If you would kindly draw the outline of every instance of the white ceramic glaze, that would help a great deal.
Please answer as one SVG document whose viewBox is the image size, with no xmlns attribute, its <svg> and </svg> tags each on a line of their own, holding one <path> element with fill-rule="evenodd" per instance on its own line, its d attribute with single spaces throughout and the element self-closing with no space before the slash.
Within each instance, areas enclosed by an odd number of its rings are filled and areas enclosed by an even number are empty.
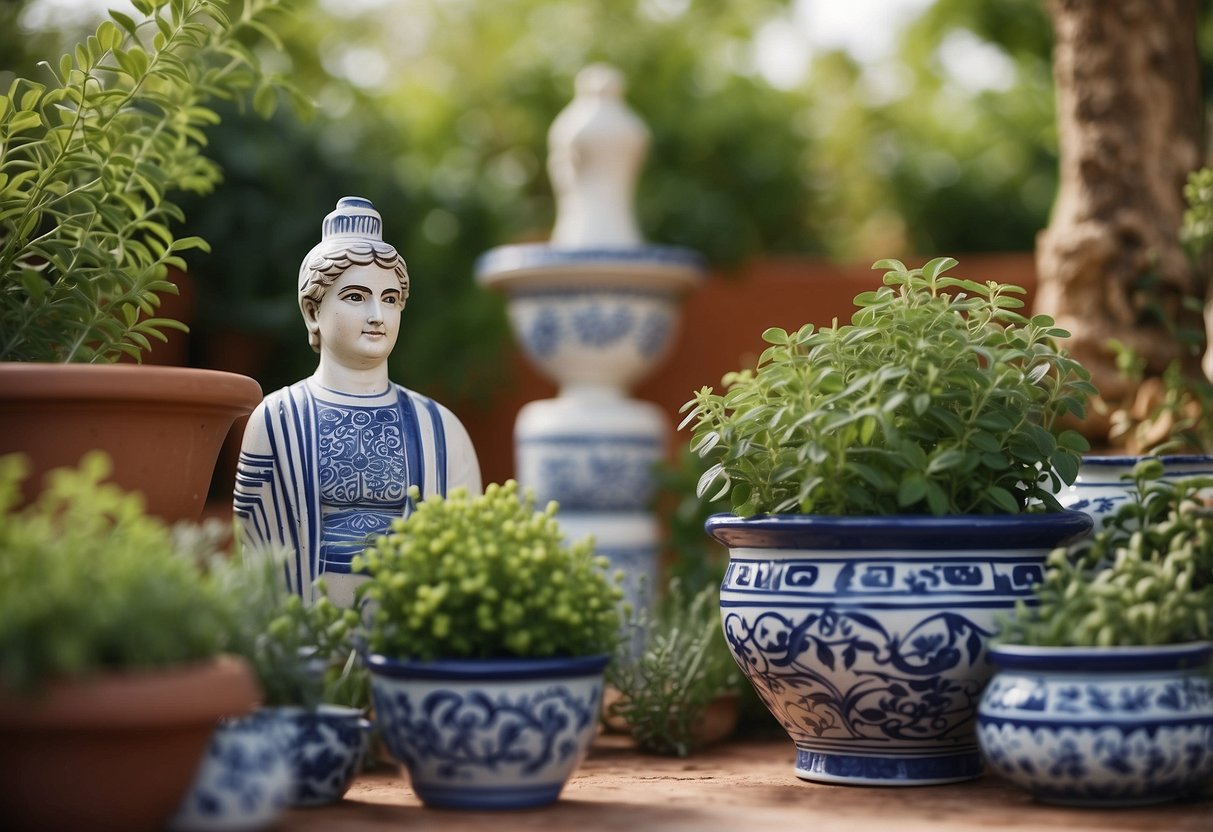
<svg viewBox="0 0 1213 832">
<path fill-rule="evenodd" d="M 376 534 L 386 531 L 392 520 L 413 510 L 407 489 L 416 484 L 424 498 L 462 486 L 475 495 L 482 489 L 478 460 L 466 430 L 452 412 L 435 401 L 389 381 L 387 363 L 409 291 L 409 278 L 398 252 L 382 240 L 382 220 L 368 200 L 346 196 L 324 220 L 322 240 L 304 259 L 299 273 L 299 303 L 312 345 L 320 354 L 318 370 L 310 377 L 268 395 L 253 413 L 246 427 L 237 472 L 233 507 L 248 551 L 269 550 L 282 559 L 283 575 L 289 587 L 310 603 L 315 579 L 324 576 L 334 603 L 348 607 L 363 576 L 350 573 L 350 562 Z"/>
<path fill-rule="evenodd" d="M 1067 805 L 1126 806 L 1164 802 L 1204 788 L 1213 780 L 1213 645 L 1206 643 L 1149 647 L 1104 648 L 999 646 L 990 653 L 999 669 L 981 698 L 977 729 L 983 755 L 992 771 L 1026 789 L 1042 801 Z"/>
<path fill-rule="evenodd" d="M 1083 511 L 1094 519 L 1097 532 L 1130 498 L 1132 484 L 1128 478 L 1137 463 L 1150 457 L 1128 455 L 1110 456 L 1084 455 L 1075 483 L 1063 489 L 1057 500 L 1065 507 Z M 1164 467 L 1163 480 L 1175 480 L 1196 476 L 1213 476 L 1213 456 L 1199 455 L 1166 455 L 1158 457 Z"/>
<path fill-rule="evenodd" d="M 595 735 L 601 708 L 603 670 L 608 656 L 561 659 L 502 659 L 408 662 L 373 656 L 368 658 L 377 723 L 386 747 L 402 766 L 419 798 L 430 807 L 479 809 L 519 809 L 545 805 L 557 800 L 565 783 L 584 758 Z"/>
<path fill-rule="evenodd" d="M 246 717 L 224 720 L 215 730 L 191 787 L 168 827 L 173 832 L 250 832 L 271 827 L 276 823 L 287 806 L 292 787 L 292 776 L 286 750 L 289 727 L 280 715 L 271 710 L 260 710 Z"/>
<path fill-rule="evenodd" d="M 987 644 L 1017 601 L 1032 598 L 1032 587 L 1042 579 L 1046 554 L 1056 545 L 1090 530 L 1090 519 L 1078 512 L 1051 515 L 834 517 L 786 515 L 742 519 L 720 514 L 708 520 L 708 533 L 730 549 L 730 561 L 721 588 L 722 626 L 731 651 L 761 698 L 793 740 L 797 750 L 796 775 L 807 780 L 860 785 L 926 785 L 974 779 L 982 773 L 974 727 L 978 699 L 993 670 L 986 660 Z"/>
</svg>

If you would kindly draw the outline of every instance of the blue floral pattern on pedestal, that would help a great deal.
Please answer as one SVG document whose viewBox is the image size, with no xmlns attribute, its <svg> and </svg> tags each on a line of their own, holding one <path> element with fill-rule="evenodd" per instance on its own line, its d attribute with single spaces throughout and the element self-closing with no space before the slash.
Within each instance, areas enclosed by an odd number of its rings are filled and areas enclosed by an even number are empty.
<svg viewBox="0 0 1213 832">
<path fill-rule="evenodd" d="M 596 676 L 561 681 L 549 678 L 527 681 L 442 681 L 387 678 L 373 672 L 372 689 L 377 720 L 390 753 L 408 769 L 415 791 L 427 805 L 459 807 L 512 808 L 544 804 L 555 800 L 568 777 L 587 753 L 597 725 L 602 690 L 600 669 Z"/>
<path fill-rule="evenodd" d="M 675 309 L 669 294 L 629 290 L 553 291 L 526 293 L 515 301 L 516 329 L 520 342 L 529 354 L 540 360 L 551 359 L 563 350 L 576 349 L 595 351 L 626 347 L 645 358 L 654 358 L 666 347 L 673 332 Z"/>
<path fill-rule="evenodd" d="M 519 479 L 534 490 L 540 503 L 555 499 L 564 511 L 612 511 L 643 510 L 650 504 L 655 488 L 654 468 L 665 452 L 660 437 L 568 433 L 518 439 Z"/>
<path fill-rule="evenodd" d="M 1134 668 L 1130 659 L 1122 669 L 1083 670 L 1081 659 L 1097 653 L 1096 648 L 1034 648 L 1069 666 L 1058 669 L 1000 669 L 983 695 L 978 716 L 978 734 L 984 756 L 994 770 L 1048 802 L 1079 805 L 1133 805 L 1163 802 L 1204 786 L 1213 778 L 1213 677 L 1200 665 L 1163 670 Z M 993 651 L 996 661 L 1003 648 Z"/>
</svg>

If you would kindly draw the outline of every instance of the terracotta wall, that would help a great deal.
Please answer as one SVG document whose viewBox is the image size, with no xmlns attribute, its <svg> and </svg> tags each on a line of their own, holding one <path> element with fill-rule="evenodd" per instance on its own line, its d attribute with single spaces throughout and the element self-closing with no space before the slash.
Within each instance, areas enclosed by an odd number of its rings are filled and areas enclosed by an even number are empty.
<svg viewBox="0 0 1213 832">
<path fill-rule="evenodd" d="M 703 385 L 718 386 L 723 373 L 753 365 L 764 346 L 760 334 L 771 325 L 793 330 L 808 322 L 826 326 L 834 317 L 849 318 L 853 296 L 879 286 L 880 274 L 865 265 L 843 266 L 815 258 L 762 259 L 748 264 L 734 274 L 711 273 L 702 287 L 686 296 L 682 328 L 666 361 L 633 392 L 636 397 L 656 403 L 668 414 L 671 431 L 670 456 L 686 441 L 685 435 L 673 435 L 680 406 Z M 533 370 L 514 348 L 508 358 L 514 382 L 487 407 L 452 404 L 469 430 L 480 457 L 485 482 L 501 481 L 514 475 L 512 432 L 517 412 L 527 401 L 554 396 L 556 387 Z M 1034 259 L 1030 253 L 962 255 L 954 274 L 978 281 L 993 280 L 1025 286 L 1030 301 L 1036 282 Z"/>
</svg>

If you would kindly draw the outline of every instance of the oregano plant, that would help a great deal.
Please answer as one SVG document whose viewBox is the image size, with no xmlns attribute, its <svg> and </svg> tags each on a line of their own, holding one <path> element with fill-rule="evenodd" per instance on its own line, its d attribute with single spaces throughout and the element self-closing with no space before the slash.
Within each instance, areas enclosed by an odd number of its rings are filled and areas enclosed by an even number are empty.
<svg viewBox="0 0 1213 832">
<path fill-rule="evenodd" d="M 1063 416 L 1083 417 L 1086 399 L 1094 392 L 1088 373 L 1057 344 L 1069 335 L 1045 315 L 1020 315 L 1022 288 L 992 281 L 981 283 L 950 275 L 958 261 L 941 257 L 913 270 L 896 260 L 880 260 L 872 268 L 885 270 L 882 288 L 858 295 L 851 323 L 818 328 L 808 324 L 793 333 L 775 327 L 762 334 L 767 346 L 756 368 L 726 375 L 723 394 L 705 386 L 682 409 L 688 413 L 680 428 L 693 423 L 692 450 L 713 462 L 698 482 L 699 495 L 728 496 L 735 514 L 788 513 L 839 515 L 1017 513 L 1036 503 L 1059 511 L 1054 492 L 1075 479 L 1087 441 L 1076 431 L 1059 427 Z"/>
<path fill-rule="evenodd" d="M 261 38 L 278 44 L 270 24 L 290 0 L 131 0 L 142 20 L 114 10 L 92 35 L 54 63 L 41 63 L 44 74 L 37 80 L 17 78 L 0 98 L 0 360 L 99 362 L 126 354 L 137 357 L 169 328 L 184 329 L 181 323 L 155 316 L 161 294 L 177 292 L 166 276 L 169 267 L 185 268 L 182 252 L 207 245 L 197 237 L 175 238 L 171 225 L 184 217 L 172 198 L 176 191 L 209 192 L 220 176 L 217 165 L 202 155 L 206 127 L 219 119 L 206 102 L 251 94 L 255 107 L 265 115 L 274 108 L 280 88 L 305 104 L 289 86 L 262 73 L 251 45 Z"/>
<path fill-rule="evenodd" d="M 1001 642 L 1042 646 L 1146 646 L 1208 640 L 1213 637 L 1213 510 L 1204 498 L 1213 486 L 1213 478 L 1163 479 L 1163 463 L 1154 457 L 1144 460 L 1134 468 L 1132 499 L 1124 503 L 1097 534 L 1051 552 L 1047 561 L 1047 571 L 1031 602 L 1018 601 L 1014 618 L 1002 628 Z"/>
</svg>

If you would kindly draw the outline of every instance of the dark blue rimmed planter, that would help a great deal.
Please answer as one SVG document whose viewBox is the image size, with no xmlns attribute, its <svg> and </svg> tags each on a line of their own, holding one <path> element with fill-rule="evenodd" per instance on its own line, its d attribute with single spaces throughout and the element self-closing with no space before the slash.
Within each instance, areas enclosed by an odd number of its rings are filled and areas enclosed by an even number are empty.
<svg viewBox="0 0 1213 832">
<path fill-rule="evenodd" d="M 371 654 L 366 661 L 370 671 L 376 722 L 388 750 L 407 772 L 417 796 L 427 807 L 463 809 L 523 809 L 555 803 L 568 779 L 587 754 L 596 731 L 601 706 L 603 671 L 610 658 L 606 655 L 574 658 L 401 661 Z"/>
<path fill-rule="evenodd" d="M 1213 642 L 1173 645 L 1117 648 L 998 646 L 990 651 L 998 671 L 982 697 L 978 718 L 981 749 L 991 770 L 1025 788 L 1041 801 L 1075 806 L 1131 806 L 1166 802 L 1213 785 Z"/>
<path fill-rule="evenodd" d="M 962 781 L 980 776 L 982 769 L 974 727 L 978 699 L 993 670 L 986 659 L 987 642 L 1018 599 L 1031 600 L 1033 585 L 1043 579 L 1045 558 L 1050 549 L 1089 532 L 1092 522 L 1086 514 L 1075 512 L 1005 516 L 941 516 L 832 517 L 808 515 L 760 516 L 746 519 L 718 514 L 706 521 L 707 532 L 730 549 L 730 560 L 721 588 L 722 624 L 732 653 L 756 690 L 797 746 L 796 776 L 812 781 L 860 785 L 927 785 Z"/>
<path fill-rule="evenodd" d="M 1175 480 L 1198 476 L 1213 476 L 1213 455 L 1163 455 L 1155 457 L 1134 455 L 1088 455 L 1083 457 L 1076 480 L 1057 495 L 1060 503 L 1067 508 L 1084 511 L 1093 517 L 1098 528 L 1115 514 L 1116 510 L 1130 499 L 1132 483 L 1127 478 L 1136 464 L 1145 459 L 1156 458 L 1163 464 L 1163 480 Z"/>
<path fill-rule="evenodd" d="M 314 709 L 285 707 L 275 709 L 287 727 L 287 757 L 293 775 L 289 804 L 294 807 L 312 807 L 328 805 L 341 800 L 360 771 L 368 748 L 372 723 L 356 708 L 323 704 Z"/>
</svg>

